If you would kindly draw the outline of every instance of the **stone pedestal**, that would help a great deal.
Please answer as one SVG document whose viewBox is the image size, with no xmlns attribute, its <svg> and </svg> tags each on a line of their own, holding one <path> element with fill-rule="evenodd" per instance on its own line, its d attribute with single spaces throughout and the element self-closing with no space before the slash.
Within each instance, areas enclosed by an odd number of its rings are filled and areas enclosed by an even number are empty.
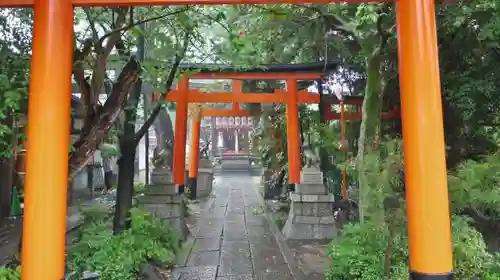
<svg viewBox="0 0 500 280">
<path fill-rule="evenodd" d="M 189 166 L 186 164 L 185 179 L 188 184 L 190 188 L 194 185 L 196 186 L 196 196 L 188 197 L 191 199 L 196 199 L 203 198 L 209 196 L 213 188 L 214 168 L 212 162 L 208 159 L 200 159 L 199 161 L 198 174 L 197 178 L 189 178 Z"/>
<path fill-rule="evenodd" d="M 172 183 L 170 170 L 163 168 L 156 168 L 152 171 L 151 178 L 151 184 L 147 186 L 143 196 L 138 197 L 139 204 L 152 214 L 170 223 L 173 228 L 178 230 L 183 240 L 188 236 L 188 229 L 185 220 L 185 208 L 183 195 L 178 194 L 177 186 Z"/>
<path fill-rule="evenodd" d="M 273 170 L 265 170 L 261 179 L 262 185 L 264 186 L 263 191 L 263 196 L 264 200 L 278 200 L 280 197 L 282 193 L 282 189 L 277 187 L 276 186 L 271 179 L 272 178 Z"/>
<path fill-rule="evenodd" d="M 290 194 L 291 204 L 289 215 L 282 232 L 286 239 L 300 239 L 305 240 L 310 239 L 321 240 L 334 238 L 337 234 L 337 229 L 332 210 L 334 199 L 334 194 L 329 194 L 323 184 L 322 174 L 318 168 L 304 168 L 301 174 L 301 183 L 296 185 L 294 192 Z"/>
<path fill-rule="evenodd" d="M 199 161 L 199 165 L 197 183 L 197 198 L 201 198 L 208 197 L 211 193 L 213 188 L 214 172 L 212 162 L 208 159 L 200 159 Z"/>
</svg>

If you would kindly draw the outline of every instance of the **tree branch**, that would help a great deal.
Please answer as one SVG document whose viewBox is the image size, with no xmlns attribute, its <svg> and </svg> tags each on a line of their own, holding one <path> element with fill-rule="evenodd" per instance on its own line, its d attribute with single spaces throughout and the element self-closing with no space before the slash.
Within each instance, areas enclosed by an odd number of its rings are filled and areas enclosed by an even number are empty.
<svg viewBox="0 0 500 280">
<path fill-rule="evenodd" d="M 70 182 L 73 178 L 85 165 L 104 138 L 118 117 L 121 111 L 122 105 L 126 100 L 131 87 L 136 83 L 139 77 L 140 66 L 134 58 L 131 58 L 124 67 L 119 76 L 113 88 L 111 96 L 107 99 L 106 103 L 102 106 L 102 112 L 96 118 L 95 124 L 92 125 L 86 137 L 79 139 L 74 146 L 76 150 L 71 153 L 69 161 L 70 168 L 69 179 Z"/>
<path fill-rule="evenodd" d="M 385 17 L 387 14 L 385 11 L 390 7 L 390 3 L 383 3 L 381 7 L 378 14 L 378 18 L 376 24 L 378 34 L 379 32 L 380 38 L 380 47 L 379 45 L 380 52 L 383 52 L 389 39 L 392 35 L 393 34 L 383 28 L 383 21 Z"/>
<path fill-rule="evenodd" d="M 84 66 L 86 58 L 90 55 L 94 43 L 92 39 L 88 37 L 84 42 L 81 50 L 76 49 L 74 52 L 73 70 L 74 78 L 80 89 L 81 93 L 81 98 L 83 102 L 84 113 L 86 117 L 84 121 L 84 128 L 89 125 L 88 122 L 87 116 L 93 115 L 93 109 L 91 95 L 92 97 L 92 89 L 85 77 L 85 68 Z M 82 129 L 82 133 L 83 131 L 86 129 Z"/>
<path fill-rule="evenodd" d="M 160 98 L 164 100 L 168 94 L 174 81 L 176 74 L 178 68 L 180 64 L 186 53 L 189 42 L 190 33 L 186 33 L 184 39 L 184 43 L 183 50 L 179 53 L 176 54 L 174 63 L 171 69 L 166 82 L 166 93 L 162 94 Z M 140 140 L 146 133 L 154 122 L 162 108 L 162 103 L 158 102 L 153 109 L 149 117 L 142 126 L 137 132 L 135 136 L 136 146 Z"/>
<path fill-rule="evenodd" d="M 97 103 L 98 97 L 102 90 L 106 69 L 108 57 L 114 47 L 119 40 L 121 35 L 120 33 L 115 33 L 111 36 L 110 36 L 104 48 L 100 40 L 96 45 L 98 45 L 97 53 L 97 57 L 93 66 L 91 85 L 93 93 L 91 97 L 92 104 L 95 106 Z M 119 13 L 115 22 L 116 26 L 122 26 L 125 22 L 127 13 L 130 8 L 118 8 Z"/>
<path fill-rule="evenodd" d="M 152 21 L 160 19 L 185 12 L 189 10 L 189 7 L 184 9 L 165 14 L 153 17 L 138 21 L 123 27 L 117 28 L 104 35 L 99 41 L 100 44 L 102 44 L 106 38 L 107 38 L 115 34 L 120 32 L 125 31 L 138 25 L 146 23 Z"/>
<path fill-rule="evenodd" d="M 87 18 L 89 22 L 89 28 L 91 29 L 93 41 L 96 42 L 98 42 L 99 38 L 99 36 L 95 26 L 95 22 L 94 18 L 91 17 L 89 8 L 83 8 L 84 13 L 85 13 Z M 102 45 L 96 44 L 95 45 L 96 50 L 98 53 L 102 52 Z"/>
</svg>

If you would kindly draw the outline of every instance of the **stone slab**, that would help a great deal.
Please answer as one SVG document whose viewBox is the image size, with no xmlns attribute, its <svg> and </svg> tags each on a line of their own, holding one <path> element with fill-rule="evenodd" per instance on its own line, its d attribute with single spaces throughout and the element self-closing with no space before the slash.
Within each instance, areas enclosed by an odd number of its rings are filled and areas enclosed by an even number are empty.
<svg viewBox="0 0 500 280">
<path fill-rule="evenodd" d="M 231 222 L 233 222 L 240 223 L 243 227 L 245 222 L 245 218 L 244 214 L 235 213 L 231 213 L 229 210 L 226 215 L 225 221 L 226 223 Z"/>
<path fill-rule="evenodd" d="M 162 196 L 173 196 L 177 195 L 178 189 L 179 188 L 175 185 L 149 185 L 145 188 L 144 192 L 144 196 L 155 196 L 157 195 Z"/>
<path fill-rule="evenodd" d="M 150 179 L 152 184 L 167 184 L 172 182 L 172 175 L 171 171 L 165 168 L 160 169 L 156 168 L 151 172 Z"/>
<path fill-rule="evenodd" d="M 200 251 L 198 252 L 192 252 L 189 257 L 187 264 L 187 266 L 217 266 L 219 263 L 219 259 L 220 251 Z"/>
<path fill-rule="evenodd" d="M 320 218 L 319 217 L 309 216 L 294 216 L 292 220 L 294 222 L 292 223 L 301 224 L 319 224 L 320 220 Z"/>
<path fill-rule="evenodd" d="M 197 184 L 197 197 L 198 199 L 202 198 L 207 197 L 212 193 L 213 187 L 213 177 L 212 173 L 200 172 L 198 173 Z"/>
<path fill-rule="evenodd" d="M 320 224 L 318 225 L 314 225 L 313 228 L 313 233 L 314 239 L 320 239 L 318 240 L 327 239 L 332 239 L 338 236 L 338 231 L 337 227 L 334 226 L 336 225 L 328 224 Z"/>
<path fill-rule="evenodd" d="M 189 267 L 175 268 L 172 273 L 172 280 L 215 280 L 217 272 L 217 266 L 199 266 L 195 267 Z"/>
<path fill-rule="evenodd" d="M 275 279 L 284 280 L 295 280 L 295 279 L 291 274 L 288 265 L 284 264 L 282 265 L 276 266 L 272 266 L 262 270 L 256 270 L 256 275 L 255 279 L 260 280 L 277 280 Z"/>
<path fill-rule="evenodd" d="M 246 228 L 244 224 L 245 223 L 235 222 L 227 222 L 224 227 L 223 236 L 223 240 L 228 241 L 247 240 L 248 236 Z"/>
<path fill-rule="evenodd" d="M 322 184 L 323 182 L 323 176 L 321 171 L 317 168 L 307 168 L 307 167 L 303 169 L 300 176 L 300 182 L 307 183 L 315 183 Z"/>
<path fill-rule="evenodd" d="M 273 235 L 272 231 L 269 228 L 269 226 L 252 225 L 247 228 L 247 231 L 249 238 L 260 238 L 270 236 L 272 237 Z"/>
<path fill-rule="evenodd" d="M 222 235 L 223 228 L 221 225 L 220 227 L 203 228 L 197 229 L 199 230 L 192 235 L 196 238 L 220 238 Z"/>
<path fill-rule="evenodd" d="M 314 195 L 308 194 L 307 195 L 303 194 L 296 193 L 294 192 L 295 193 L 290 193 L 290 199 L 292 203 L 295 202 L 334 202 L 335 198 L 333 194 Z"/>
<path fill-rule="evenodd" d="M 250 255 L 250 250 L 248 241 L 225 241 L 224 239 L 221 249 L 220 266 L 217 274 L 218 276 L 231 275 L 238 275 L 249 276 L 253 275 L 253 268 Z"/>
<path fill-rule="evenodd" d="M 321 195 L 322 194 L 327 194 L 327 191 L 325 187 L 322 183 L 320 184 L 314 184 L 302 183 L 295 186 L 295 192 L 301 194 L 313 194 L 311 195 L 317 194 Z"/>
<path fill-rule="evenodd" d="M 286 263 L 281 252 L 280 248 L 261 248 L 252 252 L 252 259 L 254 267 L 257 274 L 259 270 L 260 271 L 265 270 L 269 268 L 279 266 L 287 264 Z"/>
<path fill-rule="evenodd" d="M 210 237 L 206 238 L 196 238 L 193 245 L 192 252 L 193 252 L 216 251 L 220 249 L 220 237 Z"/>
<path fill-rule="evenodd" d="M 199 168 L 198 171 L 198 173 L 205 173 L 212 174 L 214 173 L 212 168 Z"/>
<path fill-rule="evenodd" d="M 225 276 L 219 276 L 215 279 L 218 280 L 255 280 L 255 278 L 253 276 L 249 275 L 229 275 Z"/>
</svg>

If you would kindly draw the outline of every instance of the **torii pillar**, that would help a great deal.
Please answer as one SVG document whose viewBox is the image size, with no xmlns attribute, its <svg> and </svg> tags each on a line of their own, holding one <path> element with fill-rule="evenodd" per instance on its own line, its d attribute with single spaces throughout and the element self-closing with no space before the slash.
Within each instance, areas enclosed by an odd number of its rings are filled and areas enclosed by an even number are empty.
<svg viewBox="0 0 500 280">
<path fill-rule="evenodd" d="M 287 90 L 287 98 L 288 96 L 286 107 L 287 141 L 287 147 L 289 170 L 289 181 L 291 190 L 295 189 L 295 184 L 300 183 L 300 172 L 301 168 L 300 149 L 299 138 L 300 140 L 299 129 L 299 115 L 297 97 L 297 80 L 286 80 Z"/>
<path fill-rule="evenodd" d="M 173 183 L 177 185 L 179 194 L 185 193 L 184 192 L 185 181 L 186 155 L 187 121 L 188 109 L 188 101 L 187 97 L 189 89 L 189 78 L 185 75 L 179 80 L 178 89 L 182 94 L 180 99 L 176 102 L 176 118 L 175 122 L 174 145 L 173 174 Z"/>
<path fill-rule="evenodd" d="M 444 139 L 442 106 L 435 16 L 435 5 L 433 0 L 409 0 L 396 2 L 399 61 L 399 76 L 400 80 L 406 186 L 411 279 L 416 280 L 453 280 L 453 271 L 451 232 Z"/>
<path fill-rule="evenodd" d="M 190 117 L 191 121 L 191 133 L 189 159 L 188 183 L 189 187 L 189 199 L 196 199 L 197 193 L 197 181 L 199 165 L 200 147 L 200 137 L 201 115 L 201 104 L 191 104 L 189 112 Z"/>
</svg>

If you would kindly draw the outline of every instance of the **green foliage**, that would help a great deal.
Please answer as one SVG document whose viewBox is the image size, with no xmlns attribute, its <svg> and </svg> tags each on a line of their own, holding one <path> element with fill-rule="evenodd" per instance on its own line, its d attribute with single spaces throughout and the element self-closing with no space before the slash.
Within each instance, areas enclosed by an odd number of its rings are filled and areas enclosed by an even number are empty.
<svg viewBox="0 0 500 280">
<path fill-rule="evenodd" d="M 31 9 L 10 9 L 4 10 L 0 17 L 0 90 L 0 160 L 3 158 L 10 158 L 14 149 L 13 145 L 16 139 L 20 139 L 24 136 L 15 129 L 15 124 L 19 119 L 22 104 L 25 104 L 27 98 L 31 44 L 32 17 L 33 13 Z"/>
<path fill-rule="evenodd" d="M 21 271 L 20 267 L 18 267 L 15 269 L 3 267 L 0 267 L 0 279 L 5 280 L 17 280 L 21 279 Z"/>
<path fill-rule="evenodd" d="M 385 251 L 387 244 L 388 231 L 385 227 L 372 223 L 364 223 L 345 226 L 340 237 L 336 238 L 332 243 L 329 249 L 329 256 L 332 262 L 325 274 L 325 279 L 330 280 L 350 280 L 354 279 L 373 280 L 384 279 L 384 265 Z M 407 258 L 407 251 L 402 245 L 401 249 L 391 256 L 394 262 L 398 262 Z M 403 239 L 401 245 L 405 244 Z M 403 263 L 398 265 L 406 265 Z"/>
<path fill-rule="evenodd" d="M 398 234 L 393 243 L 391 258 L 391 274 L 388 278 L 385 274 L 384 260 L 388 239 L 388 232 L 385 227 L 373 222 L 367 222 L 363 224 L 348 225 L 344 228 L 340 237 L 333 241 L 329 249 L 329 256 L 332 262 L 325 275 L 326 280 L 349 280 L 354 279 L 373 280 L 380 279 L 395 280 L 408 279 L 408 261 L 407 235 L 402 231 Z M 453 216 L 452 220 L 455 279 L 462 280 L 469 280 L 478 277 L 482 279 L 498 279 L 500 266 L 498 255 L 490 254 L 487 250 L 481 234 L 472 227 L 469 219 L 459 216 Z"/>
<path fill-rule="evenodd" d="M 141 182 L 136 182 L 135 184 L 134 182 L 133 189 L 134 187 L 134 192 L 136 195 L 139 194 L 144 193 L 146 189 L 146 184 Z"/>
<path fill-rule="evenodd" d="M 500 153 L 497 153 L 487 156 L 481 161 L 467 160 L 460 164 L 454 171 L 449 174 L 449 185 L 450 195 L 455 211 L 460 211 L 469 208 L 475 208 L 486 214 L 496 220 L 500 219 L 500 194 L 497 192 L 500 185 Z"/>
<path fill-rule="evenodd" d="M 140 266 L 150 260 L 157 260 L 167 265 L 172 264 L 179 249 L 180 242 L 176 233 L 165 223 L 144 211 L 137 209 L 133 209 L 132 216 L 131 228 L 118 235 L 113 235 L 105 222 L 99 221 L 91 225 L 82 232 L 81 238 L 70 251 L 68 255 L 68 268 L 72 275 L 76 279 L 85 271 L 95 271 L 99 273 L 102 279 L 112 280 L 133 279 L 140 270 Z"/>
<path fill-rule="evenodd" d="M 346 226 L 342 231 L 341 236 L 332 242 L 329 254 L 332 263 L 326 274 L 326 279 L 384 279 L 391 280 L 408 279 L 408 244 L 405 202 L 400 195 L 401 190 L 399 172 L 403 168 L 401 142 L 393 139 L 383 144 L 380 149 L 367 155 L 365 160 L 366 174 L 370 186 L 363 195 L 370 198 L 367 207 L 368 216 L 364 223 Z M 498 153 L 485 158 L 484 162 L 467 161 L 460 165 L 450 176 L 450 194 L 457 210 L 473 206 L 482 209 L 496 209 L 498 201 L 495 191 L 500 173 Z M 482 236 L 472 225 L 472 220 L 466 217 L 455 215 L 452 219 L 452 229 L 455 275 L 456 279 L 470 280 L 476 277 L 483 279 L 497 279 L 500 267 L 497 256 L 489 253 Z M 391 275 L 385 275 L 384 259 L 389 242 L 391 242 L 390 267 Z M 384 209 L 387 198 L 399 198 L 400 204 L 399 208 L 388 210 Z M 392 241 L 389 240 L 389 229 L 392 229 Z"/>
</svg>

